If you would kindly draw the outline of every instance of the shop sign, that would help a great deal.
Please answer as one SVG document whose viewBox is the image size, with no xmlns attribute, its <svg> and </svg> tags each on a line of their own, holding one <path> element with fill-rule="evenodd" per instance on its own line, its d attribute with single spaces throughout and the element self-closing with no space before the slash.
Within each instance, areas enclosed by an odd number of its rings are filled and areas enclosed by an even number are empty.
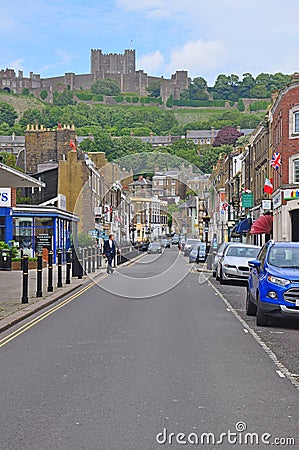
<svg viewBox="0 0 299 450">
<path fill-rule="evenodd" d="M 52 244 L 52 236 L 46 233 L 42 234 L 40 234 L 36 236 L 36 252 L 41 253 L 42 253 L 43 248 L 48 248 L 46 249 L 51 250 Z"/>
<path fill-rule="evenodd" d="M 11 207 L 11 188 L 0 188 L 0 207 Z"/>
<path fill-rule="evenodd" d="M 245 208 L 252 208 L 253 206 L 253 193 L 242 193 L 242 207 Z"/>
<path fill-rule="evenodd" d="M 271 200 L 262 200 L 262 209 L 265 210 L 271 210 L 272 204 Z"/>
<path fill-rule="evenodd" d="M 281 198 L 281 192 L 279 192 L 275 195 L 274 195 L 272 199 L 273 203 L 273 210 L 276 209 L 281 206 L 282 203 Z"/>
</svg>

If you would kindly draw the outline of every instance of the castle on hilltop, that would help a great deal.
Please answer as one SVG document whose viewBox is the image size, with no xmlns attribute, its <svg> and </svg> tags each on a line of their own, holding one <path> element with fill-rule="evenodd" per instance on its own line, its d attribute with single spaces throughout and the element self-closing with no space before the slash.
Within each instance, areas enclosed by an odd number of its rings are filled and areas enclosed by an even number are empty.
<svg viewBox="0 0 299 450">
<path fill-rule="evenodd" d="M 175 99 L 179 99 L 181 92 L 189 87 L 190 81 L 187 71 L 176 71 L 169 80 L 162 77 L 150 76 L 142 70 L 136 70 L 136 59 L 135 50 L 125 50 L 123 54 L 117 54 L 113 53 L 105 54 L 100 49 L 91 49 L 91 69 L 89 74 L 84 74 L 66 73 L 62 76 L 43 78 L 38 74 L 31 72 L 29 78 L 24 77 L 23 71 L 19 70 L 17 76 L 13 69 L 2 69 L 0 72 L 0 89 L 19 94 L 23 93 L 25 89 L 37 98 L 41 98 L 41 92 L 46 90 L 47 94 L 46 101 L 53 102 L 53 91 L 62 91 L 67 88 L 72 91 L 77 90 L 88 90 L 96 80 L 104 78 L 110 78 L 116 80 L 120 86 L 121 92 L 126 92 L 135 93 L 140 96 L 144 96 L 148 95 L 147 89 L 154 81 L 160 81 L 160 95 L 164 104 L 172 94 Z"/>
</svg>

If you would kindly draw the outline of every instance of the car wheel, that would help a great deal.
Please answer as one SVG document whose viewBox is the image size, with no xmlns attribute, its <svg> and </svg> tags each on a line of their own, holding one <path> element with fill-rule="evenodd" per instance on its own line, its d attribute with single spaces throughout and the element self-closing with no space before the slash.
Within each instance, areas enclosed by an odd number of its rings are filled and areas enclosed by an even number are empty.
<svg viewBox="0 0 299 450">
<path fill-rule="evenodd" d="M 261 310 L 260 305 L 260 301 L 258 295 L 257 297 L 257 305 L 256 318 L 256 322 L 257 326 L 262 326 L 264 327 L 268 326 L 268 316 L 265 315 Z"/>
<path fill-rule="evenodd" d="M 219 280 L 218 267 L 216 270 L 216 276 L 215 274 L 216 281 L 220 281 Z"/>
<path fill-rule="evenodd" d="M 257 307 L 256 306 L 252 301 L 252 297 L 249 289 L 247 287 L 246 302 L 246 314 L 249 316 L 255 316 L 257 311 Z"/>
<path fill-rule="evenodd" d="M 212 273 L 213 278 L 216 278 L 216 272 L 214 270 Z"/>
<path fill-rule="evenodd" d="M 220 273 L 219 280 L 221 285 L 224 285 L 226 282 L 226 280 L 224 280 L 223 275 L 222 268 L 220 269 Z"/>
</svg>

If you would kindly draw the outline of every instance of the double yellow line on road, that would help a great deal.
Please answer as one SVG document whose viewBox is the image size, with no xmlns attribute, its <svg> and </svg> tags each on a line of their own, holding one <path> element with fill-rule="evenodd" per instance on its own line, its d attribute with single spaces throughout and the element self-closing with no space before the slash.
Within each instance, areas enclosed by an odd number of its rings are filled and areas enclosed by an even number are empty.
<svg viewBox="0 0 299 450">
<path fill-rule="evenodd" d="M 87 291 L 97 283 L 93 281 L 91 283 L 84 287 L 79 291 L 45 312 L 25 324 L 7 336 L 0 340 L 0 348 L 2 347 L 31 328 L 61 308 L 77 298 L 81 295 Z M 107 274 L 105 274 L 99 281 L 107 277 Z"/>
</svg>

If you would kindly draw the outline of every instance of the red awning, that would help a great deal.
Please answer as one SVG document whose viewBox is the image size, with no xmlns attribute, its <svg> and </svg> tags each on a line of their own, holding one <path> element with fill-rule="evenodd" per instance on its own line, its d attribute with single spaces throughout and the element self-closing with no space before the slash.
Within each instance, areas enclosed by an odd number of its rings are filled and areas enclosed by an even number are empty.
<svg viewBox="0 0 299 450">
<path fill-rule="evenodd" d="M 263 215 L 254 221 L 252 225 L 250 230 L 250 234 L 270 234 L 270 233 L 272 229 L 273 220 L 273 216 L 269 215 Z"/>
</svg>

